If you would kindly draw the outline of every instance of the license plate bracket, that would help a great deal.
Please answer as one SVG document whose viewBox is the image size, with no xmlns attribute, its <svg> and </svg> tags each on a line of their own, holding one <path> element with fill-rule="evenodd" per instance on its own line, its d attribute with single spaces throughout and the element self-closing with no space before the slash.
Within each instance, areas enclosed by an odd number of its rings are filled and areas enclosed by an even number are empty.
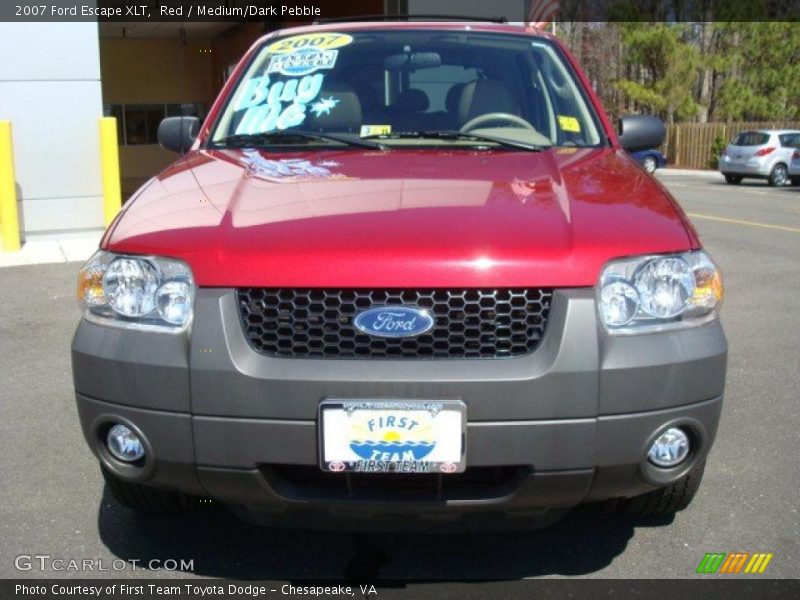
<svg viewBox="0 0 800 600">
<path fill-rule="evenodd" d="M 398 474 L 427 473 L 460 473 L 466 469 L 466 406 L 461 400 L 365 400 L 329 399 L 320 403 L 318 419 L 320 469 L 331 472 L 392 473 Z"/>
</svg>

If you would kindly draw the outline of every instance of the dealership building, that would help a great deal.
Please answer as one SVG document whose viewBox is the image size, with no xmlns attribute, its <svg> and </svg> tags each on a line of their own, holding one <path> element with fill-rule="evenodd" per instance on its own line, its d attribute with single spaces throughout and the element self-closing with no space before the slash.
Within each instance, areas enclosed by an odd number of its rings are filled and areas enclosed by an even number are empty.
<svg viewBox="0 0 800 600">
<path fill-rule="evenodd" d="M 77 235 L 100 230 L 104 225 L 99 120 L 103 115 L 116 117 L 123 200 L 176 157 L 157 146 L 156 133 L 159 122 L 168 115 L 191 114 L 203 117 L 239 58 L 259 36 L 279 28 L 310 23 L 310 19 L 290 18 L 294 20 L 199 22 L 0 22 L 0 119 L 12 123 L 16 194 L 22 239 Z M 502 17 L 522 21 L 527 0 L 499 0 L 470 7 L 466 15 L 464 0 L 361 0 L 357 2 L 320 2 L 326 18 L 357 15 L 438 14 L 478 17 Z"/>
</svg>

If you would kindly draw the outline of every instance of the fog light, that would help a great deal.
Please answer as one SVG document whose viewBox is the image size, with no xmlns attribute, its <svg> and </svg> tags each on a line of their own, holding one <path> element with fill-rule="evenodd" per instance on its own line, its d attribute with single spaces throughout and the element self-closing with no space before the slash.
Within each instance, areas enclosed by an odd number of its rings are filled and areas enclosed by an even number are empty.
<svg viewBox="0 0 800 600">
<path fill-rule="evenodd" d="M 134 462 L 140 459 L 144 456 L 145 452 L 143 444 L 140 438 L 131 429 L 124 425 L 120 424 L 115 424 L 109 431 L 106 440 L 109 451 L 116 458 L 125 462 Z"/>
<path fill-rule="evenodd" d="M 665 468 L 674 467 L 683 461 L 687 456 L 689 452 L 689 439 L 687 434 L 681 429 L 672 427 L 662 432 L 653 443 L 649 451 L 649 460 L 657 466 Z"/>
</svg>

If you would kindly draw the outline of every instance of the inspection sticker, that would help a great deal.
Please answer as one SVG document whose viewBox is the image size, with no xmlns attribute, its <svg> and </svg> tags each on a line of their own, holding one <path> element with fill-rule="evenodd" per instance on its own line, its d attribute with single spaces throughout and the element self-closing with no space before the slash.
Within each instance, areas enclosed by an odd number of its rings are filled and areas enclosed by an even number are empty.
<svg viewBox="0 0 800 600">
<path fill-rule="evenodd" d="M 363 137 L 385 135 L 390 134 L 392 129 L 390 125 L 362 125 L 360 132 L 360 136 Z"/>
<path fill-rule="evenodd" d="M 575 117 L 569 116 L 558 115 L 558 121 L 560 126 L 563 131 L 571 132 L 580 133 L 581 129 L 579 121 Z"/>
</svg>

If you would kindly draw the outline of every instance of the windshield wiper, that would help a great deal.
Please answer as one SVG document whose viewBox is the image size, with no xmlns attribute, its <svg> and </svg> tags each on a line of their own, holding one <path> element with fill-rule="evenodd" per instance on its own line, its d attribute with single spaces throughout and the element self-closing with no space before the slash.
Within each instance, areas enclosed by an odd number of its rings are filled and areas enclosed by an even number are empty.
<svg viewBox="0 0 800 600">
<path fill-rule="evenodd" d="M 273 144 L 278 145 L 289 145 L 312 141 L 333 142 L 344 145 L 358 147 L 383 150 L 387 147 L 381 143 L 328 133 L 316 133 L 301 131 L 273 131 L 269 132 L 246 134 L 235 134 L 211 143 L 215 146 L 226 146 L 243 147 L 264 146 Z"/>
<path fill-rule="evenodd" d="M 535 152 L 540 152 L 549 147 L 506 138 L 482 134 L 469 133 L 452 130 L 445 130 L 441 131 L 394 132 L 385 134 L 378 134 L 367 136 L 361 139 L 405 139 L 428 138 L 448 140 L 469 140 L 490 142 L 505 147 L 525 150 Z"/>
</svg>

